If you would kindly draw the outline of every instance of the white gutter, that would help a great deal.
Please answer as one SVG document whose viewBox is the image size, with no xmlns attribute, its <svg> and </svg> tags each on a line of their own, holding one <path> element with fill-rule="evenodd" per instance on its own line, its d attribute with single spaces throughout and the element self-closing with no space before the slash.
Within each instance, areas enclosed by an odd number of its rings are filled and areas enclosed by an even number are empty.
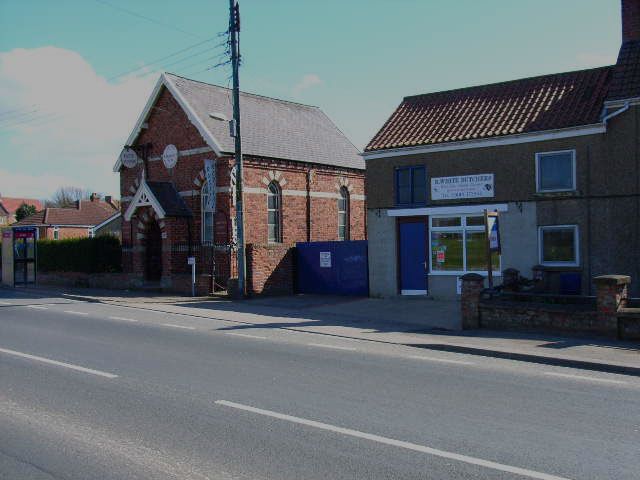
<svg viewBox="0 0 640 480">
<path fill-rule="evenodd" d="M 594 124 L 560 129 L 509 135 L 479 139 L 450 142 L 419 146 L 394 148 L 392 149 L 368 151 L 360 154 L 365 160 L 379 158 L 383 158 L 448 151 L 491 147 L 554 140 L 589 135 L 606 133 L 606 125 L 602 122 Z"/>
<path fill-rule="evenodd" d="M 608 114 L 603 116 L 602 120 L 605 125 L 606 125 L 608 120 L 624 112 L 630 108 L 630 104 L 629 101 L 626 101 L 623 106 L 619 109 L 612 112 Z"/>
</svg>

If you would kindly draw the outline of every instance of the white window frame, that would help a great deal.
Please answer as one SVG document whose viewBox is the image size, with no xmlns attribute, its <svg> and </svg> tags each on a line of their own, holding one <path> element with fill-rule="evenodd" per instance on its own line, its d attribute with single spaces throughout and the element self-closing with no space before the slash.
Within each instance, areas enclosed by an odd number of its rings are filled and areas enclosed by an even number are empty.
<svg viewBox="0 0 640 480">
<path fill-rule="evenodd" d="M 59 240 L 59 227 L 55 226 L 54 228 L 53 226 L 53 240 Z"/>
<path fill-rule="evenodd" d="M 538 227 L 538 256 L 540 265 L 554 267 L 576 267 L 580 266 L 580 242 L 579 229 L 578 225 L 568 225 L 544 225 Z M 574 239 L 575 261 L 567 262 L 545 262 L 543 256 L 543 231 L 548 230 L 567 230 L 572 228 L 574 232 Z"/>
<path fill-rule="evenodd" d="M 467 226 L 467 218 L 481 218 L 485 215 L 480 215 L 476 213 L 470 214 L 453 214 L 433 215 L 429 217 L 429 233 L 428 231 L 429 247 L 428 251 L 429 259 L 429 275 L 442 276 L 459 276 L 468 273 L 476 273 L 485 276 L 489 275 L 487 270 L 467 270 L 466 235 L 467 232 L 485 232 L 485 224 L 476 226 Z M 463 240 L 463 270 L 448 270 L 442 271 L 438 270 L 434 270 L 433 266 L 432 243 L 432 232 L 461 232 Z M 460 218 L 462 223 L 458 226 L 442 227 L 433 227 L 433 218 Z M 502 265 L 501 263 L 503 256 L 499 255 L 499 267 L 497 271 L 492 271 L 493 276 L 501 276 Z"/>
<path fill-rule="evenodd" d="M 200 191 L 201 211 L 201 244 L 209 243 L 213 244 L 215 237 L 215 211 L 214 211 L 206 206 L 206 197 L 212 194 L 211 189 L 208 182 L 205 181 L 202 186 Z M 211 215 L 211 240 L 205 240 L 205 229 L 206 223 L 205 219 L 207 215 Z M 212 193 L 215 195 L 215 191 Z"/>
<path fill-rule="evenodd" d="M 88 237 L 90 238 L 94 238 L 95 236 L 95 232 L 94 228 L 88 228 Z"/>
<path fill-rule="evenodd" d="M 278 244 L 283 243 L 283 235 L 282 228 L 283 224 L 282 191 L 282 187 L 275 181 L 271 181 L 267 187 L 267 244 Z M 276 215 L 276 238 L 273 240 L 269 238 L 269 221 L 268 214 L 273 211 Z M 276 199 L 276 208 L 273 209 L 269 208 L 269 199 L 272 194 Z M 271 186 L 274 186 L 276 193 L 271 192 Z"/>
<path fill-rule="evenodd" d="M 340 197 L 337 202 L 338 202 L 338 241 L 346 241 L 350 240 L 350 197 L 348 189 L 342 185 L 339 192 Z M 344 237 L 341 238 L 340 233 L 340 225 L 341 215 L 344 215 L 345 222 L 344 226 L 345 228 Z M 344 199 L 344 210 L 340 210 L 340 201 Z"/>
<path fill-rule="evenodd" d="M 575 191 L 577 187 L 576 184 L 576 152 L 575 148 L 570 150 L 551 151 L 545 152 L 539 152 L 535 154 L 535 164 L 536 186 L 536 192 L 539 193 L 568 192 Z M 570 153 L 572 161 L 572 187 L 568 189 L 563 188 L 559 189 L 542 189 L 540 185 L 540 157 L 548 155 L 559 154 L 563 153 Z"/>
</svg>

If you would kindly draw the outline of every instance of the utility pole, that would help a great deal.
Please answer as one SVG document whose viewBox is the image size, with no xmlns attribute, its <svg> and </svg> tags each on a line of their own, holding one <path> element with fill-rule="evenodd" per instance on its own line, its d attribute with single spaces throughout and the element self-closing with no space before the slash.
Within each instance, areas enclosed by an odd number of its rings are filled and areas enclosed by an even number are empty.
<svg viewBox="0 0 640 480">
<path fill-rule="evenodd" d="M 230 43 L 233 83 L 233 131 L 235 142 L 236 188 L 236 208 L 237 252 L 238 288 L 240 296 L 244 296 L 246 292 L 246 270 L 243 213 L 243 179 L 241 139 L 239 75 L 240 54 L 239 49 L 240 16 L 239 7 L 237 0 L 230 0 L 230 18 L 229 23 Z"/>
</svg>

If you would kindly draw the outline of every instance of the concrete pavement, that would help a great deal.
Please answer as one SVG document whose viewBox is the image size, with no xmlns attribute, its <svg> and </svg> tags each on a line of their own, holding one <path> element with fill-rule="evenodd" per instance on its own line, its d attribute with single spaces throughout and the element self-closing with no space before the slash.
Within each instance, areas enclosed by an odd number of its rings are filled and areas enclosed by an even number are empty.
<svg viewBox="0 0 640 480">
<path fill-rule="evenodd" d="M 637 453 L 640 404 L 640 377 L 433 350 L 286 328 L 237 329 L 238 322 L 115 304 L 76 301 L 59 297 L 11 295 L 3 289 L 0 300 L 0 478 L 418 478 L 449 479 L 457 478 L 632 479 L 640 469 Z M 69 368 L 65 364 L 113 375 L 107 376 Z"/>
</svg>

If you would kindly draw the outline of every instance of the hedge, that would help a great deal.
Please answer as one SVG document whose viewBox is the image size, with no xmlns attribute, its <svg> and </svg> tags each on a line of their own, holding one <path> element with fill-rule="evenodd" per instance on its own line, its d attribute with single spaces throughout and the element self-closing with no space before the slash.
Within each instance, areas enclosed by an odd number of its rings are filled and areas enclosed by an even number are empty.
<svg viewBox="0 0 640 480">
<path fill-rule="evenodd" d="M 38 270 L 45 272 L 67 271 L 89 273 L 122 272 L 122 252 L 120 240 L 113 236 L 108 235 L 91 238 L 77 238 L 58 240 L 39 240 L 37 244 Z"/>
</svg>

